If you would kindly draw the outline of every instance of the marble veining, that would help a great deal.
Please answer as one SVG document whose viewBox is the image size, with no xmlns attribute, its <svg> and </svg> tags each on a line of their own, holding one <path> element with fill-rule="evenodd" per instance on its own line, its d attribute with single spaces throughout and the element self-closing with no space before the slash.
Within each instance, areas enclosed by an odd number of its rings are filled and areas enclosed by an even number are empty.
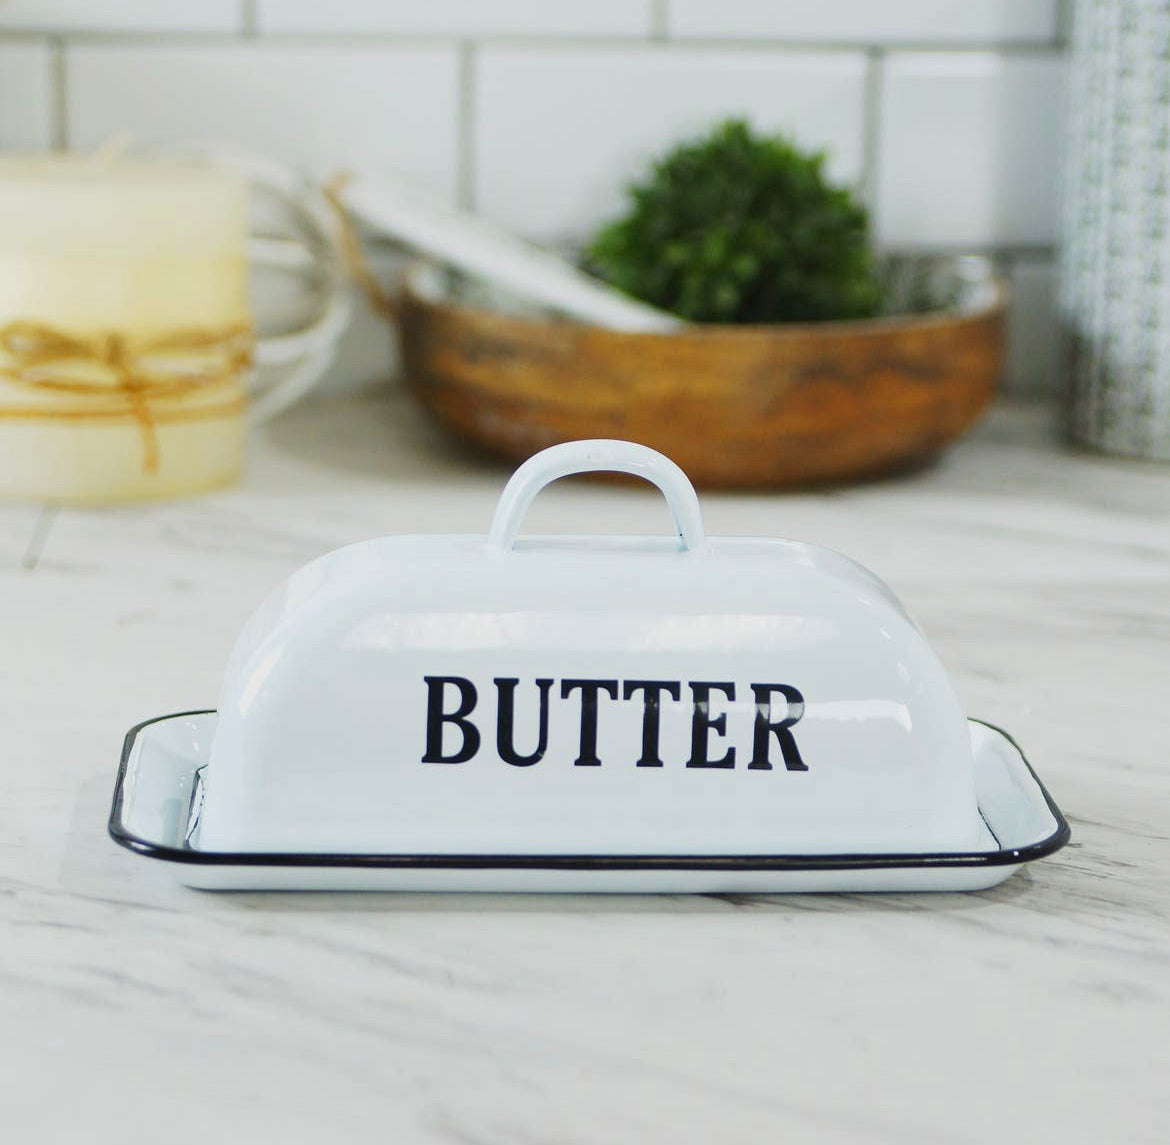
<svg viewBox="0 0 1170 1145">
<path fill-rule="evenodd" d="M 265 591 L 299 564 L 338 544 L 391 531 L 485 531 L 507 470 L 469 457 L 439 439 L 399 397 L 375 394 L 301 408 L 262 431 L 245 485 L 196 501 L 95 510 L 0 505 L 0 710 L 6 741 L 0 766 L 0 1083 L 5 1137 L 10 1140 L 372 1142 L 502 1145 L 790 1140 L 823 1143 L 1164 1142 L 1170 1110 L 1170 716 L 1170 469 L 1071 453 L 1059 448 L 1038 411 L 1002 408 L 932 469 L 891 482 L 791 496 L 707 495 L 702 500 L 709 533 L 788 535 L 844 550 L 887 578 L 925 629 L 971 712 L 1006 727 L 1019 739 L 1073 823 L 1074 843 L 991 892 L 962 896 L 674 897 L 215 895 L 186 890 L 108 841 L 104 824 L 122 733 L 149 715 L 213 706 L 224 661 L 239 627 Z M 572 483 L 547 491 L 533 508 L 532 527 L 560 531 L 662 531 L 668 515 L 653 490 Z"/>
</svg>

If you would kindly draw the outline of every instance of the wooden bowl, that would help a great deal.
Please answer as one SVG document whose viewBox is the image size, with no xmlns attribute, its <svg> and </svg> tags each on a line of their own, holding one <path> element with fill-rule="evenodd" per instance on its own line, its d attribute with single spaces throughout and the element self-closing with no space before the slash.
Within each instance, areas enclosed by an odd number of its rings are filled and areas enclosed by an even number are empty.
<svg viewBox="0 0 1170 1145">
<path fill-rule="evenodd" d="M 695 326 L 676 333 L 624 333 L 482 303 L 468 304 L 458 278 L 421 263 L 404 276 L 402 315 L 403 356 L 408 387 L 439 421 L 469 443 L 516 462 L 550 445 L 579 438 L 622 438 L 646 444 L 673 458 L 698 486 L 781 488 L 875 476 L 919 463 L 935 455 L 974 422 L 992 397 L 1002 366 L 1005 290 L 993 276 L 954 275 L 953 306 L 932 311 L 873 320 L 768 326 Z"/>
</svg>

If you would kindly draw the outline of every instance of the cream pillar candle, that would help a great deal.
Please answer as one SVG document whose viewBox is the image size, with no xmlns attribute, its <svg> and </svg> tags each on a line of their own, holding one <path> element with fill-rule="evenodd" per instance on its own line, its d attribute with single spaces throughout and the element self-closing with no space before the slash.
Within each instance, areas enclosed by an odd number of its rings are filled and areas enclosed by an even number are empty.
<svg viewBox="0 0 1170 1145">
<path fill-rule="evenodd" d="M 251 363 L 252 336 L 247 297 L 247 186 L 239 175 L 190 162 L 158 158 L 123 158 L 107 164 L 80 156 L 0 157 L 0 496 L 67 501 L 96 501 L 174 495 L 224 484 L 237 477 L 242 465 L 247 374 Z"/>
</svg>

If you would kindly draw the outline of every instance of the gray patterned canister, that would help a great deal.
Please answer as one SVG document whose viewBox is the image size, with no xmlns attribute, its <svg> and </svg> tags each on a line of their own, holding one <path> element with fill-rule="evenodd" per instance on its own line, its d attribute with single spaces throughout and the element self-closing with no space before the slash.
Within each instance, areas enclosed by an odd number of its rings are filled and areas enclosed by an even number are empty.
<svg viewBox="0 0 1170 1145">
<path fill-rule="evenodd" d="M 1069 118 L 1064 185 L 1061 312 L 1068 339 L 1069 385 L 1068 427 L 1074 441 L 1117 454 L 1170 460 L 1170 0 L 1076 0 L 1069 80 Z"/>
</svg>

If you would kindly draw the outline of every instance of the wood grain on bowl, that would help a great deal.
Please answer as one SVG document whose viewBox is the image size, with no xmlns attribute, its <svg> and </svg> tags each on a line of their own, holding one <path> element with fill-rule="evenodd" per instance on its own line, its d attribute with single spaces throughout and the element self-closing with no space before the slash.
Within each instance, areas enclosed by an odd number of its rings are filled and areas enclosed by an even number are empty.
<svg viewBox="0 0 1170 1145">
<path fill-rule="evenodd" d="M 873 476 L 927 460 L 974 423 L 993 395 L 1002 366 L 1004 291 L 995 286 L 984 306 L 875 320 L 777 326 L 702 326 L 675 333 L 623 333 L 562 320 L 538 318 L 461 304 L 448 294 L 420 288 L 421 275 L 406 276 L 402 312 L 403 357 L 409 388 L 440 422 L 467 441 L 516 462 L 551 444 L 582 438 L 615 437 L 642 443 L 666 453 L 702 487 L 790 487 Z"/>
</svg>

